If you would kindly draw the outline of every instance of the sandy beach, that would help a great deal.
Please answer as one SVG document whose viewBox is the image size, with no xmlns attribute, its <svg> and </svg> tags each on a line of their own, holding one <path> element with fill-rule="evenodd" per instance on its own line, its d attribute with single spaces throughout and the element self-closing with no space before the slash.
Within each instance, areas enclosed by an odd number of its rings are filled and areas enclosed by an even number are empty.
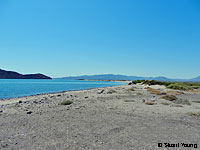
<svg viewBox="0 0 200 150">
<path fill-rule="evenodd" d="M 199 149 L 200 145 L 200 93 L 183 92 L 167 89 L 164 86 L 156 85 L 149 86 L 140 84 L 134 85 L 127 84 L 118 86 L 92 89 L 88 90 L 61 92 L 63 93 L 46 94 L 12 99 L 0 101 L 0 149 L 5 150 L 84 150 L 153 150 L 157 149 L 161 150 L 174 149 Z M 70 105 L 60 105 L 65 99 L 74 102 Z M 178 100 L 168 100 L 165 96 L 174 95 Z M 169 144 L 173 144 L 177 147 L 168 148 Z M 162 143 L 162 147 L 158 147 L 158 143 Z"/>
</svg>

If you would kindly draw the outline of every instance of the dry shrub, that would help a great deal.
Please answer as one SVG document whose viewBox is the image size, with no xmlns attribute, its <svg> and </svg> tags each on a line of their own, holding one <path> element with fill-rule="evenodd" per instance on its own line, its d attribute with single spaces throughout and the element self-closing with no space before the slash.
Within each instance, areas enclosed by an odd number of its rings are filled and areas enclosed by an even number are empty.
<svg viewBox="0 0 200 150">
<path fill-rule="evenodd" d="M 112 89 L 109 89 L 107 93 L 109 94 L 116 93 L 116 91 Z"/>
<path fill-rule="evenodd" d="M 153 105 L 158 104 L 151 101 L 148 102 L 144 103 L 148 105 Z"/>
<path fill-rule="evenodd" d="M 191 101 L 195 103 L 200 103 L 200 101 Z"/>
<path fill-rule="evenodd" d="M 144 94 L 141 93 L 136 93 L 136 95 L 140 96 Z"/>
<path fill-rule="evenodd" d="M 189 116 L 193 116 L 200 117 L 200 112 L 189 112 L 187 113 Z"/>
<path fill-rule="evenodd" d="M 194 90 L 190 90 L 189 92 L 200 93 L 200 89 L 192 89 Z"/>
<path fill-rule="evenodd" d="M 127 91 L 135 91 L 134 87 L 130 87 L 132 88 L 128 88 Z"/>
<path fill-rule="evenodd" d="M 187 105 L 191 105 L 192 104 L 188 101 L 190 100 L 182 99 L 178 99 L 174 101 L 174 103 L 179 104 Z"/>
<path fill-rule="evenodd" d="M 175 107 L 184 107 L 182 105 L 176 104 L 171 106 Z"/>
<path fill-rule="evenodd" d="M 160 98 L 163 99 L 171 101 L 174 101 L 178 99 L 176 96 L 172 95 L 167 95 Z"/>
<path fill-rule="evenodd" d="M 168 91 L 165 93 L 170 94 L 179 95 L 184 94 L 184 92 L 178 91 Z"/>
<path fill-rule="evenodd" d="M 149 87 L 145 88 L 150 92 L 150 94 L 163 95 L 165 95 L 168 94 L 159 90 L 154 89 Z"/>
<path fill-rule="evenodd" d="M 124 100 L 124 102 L 135 102 L 135 100 Z"/>
</svg>

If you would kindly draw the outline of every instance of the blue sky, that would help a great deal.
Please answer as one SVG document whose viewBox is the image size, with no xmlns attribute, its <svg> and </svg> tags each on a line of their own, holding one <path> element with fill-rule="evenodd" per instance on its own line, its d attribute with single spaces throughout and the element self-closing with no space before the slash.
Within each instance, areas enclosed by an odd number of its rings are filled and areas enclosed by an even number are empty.
<svg viewBox="0 0 200 150">
<path fill-rule="evenodd" d="M 174 78 L 192 78 L 200 75 L 200 2 L 196 0 L 100 0 L 18 0 L 0 0 L 0 68 L 7 70 L 12 70 L 24 73 L 35 73 L 40 72 L 55 77 L 89 74 L 104 74 L 108 73 L 129 75 L 146 76 L 164 76 Z"/>
</svg>

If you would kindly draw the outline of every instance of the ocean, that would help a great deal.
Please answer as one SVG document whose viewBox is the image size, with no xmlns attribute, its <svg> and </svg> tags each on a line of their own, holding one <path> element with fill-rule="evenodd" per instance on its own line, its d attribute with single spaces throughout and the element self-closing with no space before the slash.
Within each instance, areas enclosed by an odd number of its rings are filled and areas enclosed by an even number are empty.
<svg viewBox="0 0 200 150">
<path fill-rule="evenodd" d="M 26 79 L 0 79 L 0 99 L 10 98 L 26 96 L 34 95 L 39 94 L 50 93 L 66 91 L 77 90 L 81 90 L 85 89 L 96 88 L 112 86 L 121 85 L 125 83 L 119 82 L 99 81 L 89 81 L 75 80 L 55 79 L 50 80 Z"/>
</svg>

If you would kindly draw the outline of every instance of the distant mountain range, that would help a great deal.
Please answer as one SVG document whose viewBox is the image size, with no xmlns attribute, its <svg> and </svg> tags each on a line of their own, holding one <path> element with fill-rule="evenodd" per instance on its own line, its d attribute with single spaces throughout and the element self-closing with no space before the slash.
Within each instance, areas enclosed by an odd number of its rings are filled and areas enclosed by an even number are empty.
<svg viewBox="0 0 200 150">
<path fill-rule="evenodd" d="M 45 75 L 39 73 L 37 74 L 25 74 L 25 75 L 12 71 L 7 71 L 0 69 L 0 79 L 51 79 L 51 78 Z"/>
<path fill-rule="evenodd" d="M 90 75 L 76 76 L 72 76 L 60 78 L 60 79 L 75 80 L 85 79 L 88 80 L 149 80 L 166 81 L 177 81 L 182 82 L 180 81 L 184 82 L 188 81 L 193 82 L 200 82 L 200 76 L 195 78 L 189 79 L 175 79 L 167 78 L 162 76 L 156 77 L 148 77 L 132 76 L 121 75 L 107 74 L 103 74 L 101 75 Z"/>
</svg>

